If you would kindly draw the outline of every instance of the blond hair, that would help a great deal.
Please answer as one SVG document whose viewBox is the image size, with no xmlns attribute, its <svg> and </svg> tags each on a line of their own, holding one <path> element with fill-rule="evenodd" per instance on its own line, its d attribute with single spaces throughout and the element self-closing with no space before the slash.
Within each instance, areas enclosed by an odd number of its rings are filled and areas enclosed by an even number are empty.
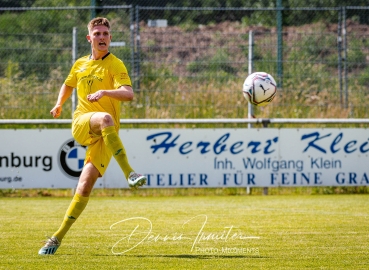
<svg viewBox="0 0 369 270">
<path fill-rule="evenodd" d="M 87 29 L 88 27 L 89 32 L 91 32 L 93 28 L 93 27 L 101 25 L 102 25 L 106 26 L 110 31 L 110 23 L 108 19 L 102 17 L 98 17 L 93 19 L 88 23 Z"/>
</svg>

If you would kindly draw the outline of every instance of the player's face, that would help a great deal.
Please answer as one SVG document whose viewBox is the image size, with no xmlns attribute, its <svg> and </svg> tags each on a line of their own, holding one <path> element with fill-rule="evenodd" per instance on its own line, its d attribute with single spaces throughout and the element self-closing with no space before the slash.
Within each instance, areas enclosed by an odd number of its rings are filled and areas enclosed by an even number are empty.
<svg viewBox="0 0 369 270">
<path fill-rule="evenodd" d="M 112 37 L 108 28 L 109 27 L 107 27 L 103 25 L 98 25 L 100 26 L 96 26 L 88 33 L 90 34 L 86 37 L 91 43 L 93 51 L 94 50 L 98 52 L 107 52 L 110 44 L 111 40 Z"/>
</svg>

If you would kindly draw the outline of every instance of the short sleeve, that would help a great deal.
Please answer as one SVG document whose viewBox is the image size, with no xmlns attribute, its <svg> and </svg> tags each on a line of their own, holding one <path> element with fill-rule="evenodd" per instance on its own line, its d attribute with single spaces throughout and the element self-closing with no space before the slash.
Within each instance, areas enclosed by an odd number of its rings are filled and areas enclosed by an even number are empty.
<svg viewBox="0 0 369 270">
<path fill-rule="evenodd" d="M 115 61 L 113 61 L 111 69 L 111 71 L 113 79 L 113 84 L 115 89 L 116 89 L 123 85 L 130 86 L 132 85 L 131 82 L 128 72 L 124 64 L 120 59 L 116 58 Z"/>
<path fill-rule="evenodd" d="M 75 63 L 71 69 L 69 74 L 64 82 L 65 85 L 75 88 L 77 87 L 77 80 L 75 71 L 76 63 Z"/>
</svg>

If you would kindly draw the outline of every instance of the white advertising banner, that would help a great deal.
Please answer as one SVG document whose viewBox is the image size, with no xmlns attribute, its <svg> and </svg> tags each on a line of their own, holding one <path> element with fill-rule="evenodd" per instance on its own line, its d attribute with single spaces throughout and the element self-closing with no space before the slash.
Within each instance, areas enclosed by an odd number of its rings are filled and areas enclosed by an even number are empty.
<svg viewBox="0 0 369 270">
<path fill-rule="evenodd" d="M 120 129 L 120 136 L 126 149 L 131 166 L 138 172 L 148 176 L 147 188 L 215 187 L 275 187 L 320 186 L 369 186 L 369 129 L 278 129 L 266 128 L 264 129 Z M 69 129 L 15 130 L 2 129 L 0 133 L 2 144 L 0 151 L 0 188 L 75 188 L 82 168 L 85 152 L 85 148 L 74 141 Z M 128 188 L 125 177 L 113 157 L 104 177 L 98 179 L 95 188 Z"/>
</svg>

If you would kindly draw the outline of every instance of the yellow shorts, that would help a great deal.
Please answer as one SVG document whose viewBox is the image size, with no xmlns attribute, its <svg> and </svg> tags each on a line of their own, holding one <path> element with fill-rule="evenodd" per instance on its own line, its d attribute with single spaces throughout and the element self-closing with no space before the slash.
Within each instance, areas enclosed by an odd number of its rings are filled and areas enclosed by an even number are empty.
<svg viewBox="0 0 369 270">
<path fill-rule="evenodd" d="M 74 138 L 78 143 L 82 145 L 87 146 L 85 159 L 84 164 L 91 162 L 98 170 L 100 174 L 100 178 L 104 174 L 110 162 L 112 155 L 111 151 L 107 147 L 104 142 L 102 135 L 97 135 L 92 132 L 90 128 L 90 119 L 95 112 L 91 112 L 89 113 L 82 114 L 74 118 L 72 125 L 72 134 Z"/>
</svg>

